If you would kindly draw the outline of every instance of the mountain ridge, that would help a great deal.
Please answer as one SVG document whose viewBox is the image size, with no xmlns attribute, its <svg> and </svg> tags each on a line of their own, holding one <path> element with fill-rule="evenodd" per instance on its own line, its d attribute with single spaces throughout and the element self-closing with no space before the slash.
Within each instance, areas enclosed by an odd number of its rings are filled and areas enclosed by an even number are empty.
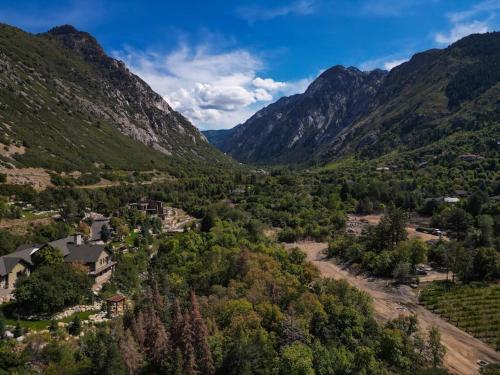
<svg viewBox="0 0 500 375">
<path fill-rule="evenodd" d="M 410 60 L 383 74 L 379 71 L 380 79 L 371 85 L 372 92 L 364 92 L 351 81 L 346 81 L 353 87 L 342 87 L 342 77 L 348 72 L 359 72 L 366 75 L 371 72 L 362 72 L 355 68 L 332 67 L 311 83 L 307 90 L 286 107 L 273 112 L 273 104 L 258 112 L 248 120 L 220 136 L 213 132 L 209 134 L 209 140 L 217 137 L 216 146 L 240 161 L 261 164 L 301 164 L 322 163 L 348 156 L 367 158 L 380 157 L 396 151 L 403 152 L 412 152 L 443 141 L 455 142 L 453 135 L 471 131 L 480 132 L 482 141 L 495 132 L 499 110 L 500 54 L 500 33 L 495 32 L 468 36 L 443 49 L 433 49 L 415 54 Z M 261 130 L 274 124 L 270 119 L 282 112 L 296 114 L 285 125 L 275 126 L 276 137 L 272 138 Z M 325 133 L 321 120 L 330 114 L 337 116 L 333 121 L 341 125 Z M 321 88 L 320 99 L 307 102 L 308 92 L 317 86 Z M 346 103 L 359 108 L 347 108 L 343 111 L 329 112 L 328 108 L 341 106 Z M 291 148 L 286 146 L 295 138 L 301 139 L 297 143 L 307 144 L 302 148 Z M 276 150 L 268 146 L 274 139 L 282 146 Z M 308 124 L 301 119 L 314 112 L 315 116 Z M 359 110 L 358 115 L 342 117 L 343 113 Z M 348 98 L 369 99 L 361 104 Z M 477 146 L 468 143 L 467 148 L 472 152 Z M 299 106 L 304 101 L 308 106 Z M 260 119 L 256 126 L 255 117 Z M 249 139 L 254 143 L 249 147 Z M 303 134 L 312 134 L 304 138 Z"/>
<path fill-rule="evenodd" d="M 149 169 L 170 166 L 178 162 L 204 162 L 227 163 L 228 159 L 210 145 L 200 131 L 182 115 L 172 109 L 168 103 L 141 79 L 129 71 L 125 64 L 108 56 L 94 37 L 69 25 L 58 26 L 42 34 L 30 34 L 8 25 L 0 24 L 0 101 L 4 114 L 0 119 L 1 136 L 0 141 L 4 146 L 10 144 L 24 144 L 25 153 L 0 158 L 2 165 L 38 167 L 56 170 L 92 170 L 97 163 L 120 169 Z"/>
</svg>

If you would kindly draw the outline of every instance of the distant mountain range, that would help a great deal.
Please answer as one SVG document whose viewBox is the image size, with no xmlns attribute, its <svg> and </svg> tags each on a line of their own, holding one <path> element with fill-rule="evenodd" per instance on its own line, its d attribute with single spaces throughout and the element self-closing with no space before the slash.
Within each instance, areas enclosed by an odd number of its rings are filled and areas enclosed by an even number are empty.
<svg viewBox="0 0 500 375">
<path fill-rule="evenodd" d="M 363 72 L 355 68 L 334 67 L 323 72 L 309 87 L 305 93 L 283 98 L 259 111 L 244 123 L 229 130 L 204 132 L 210 142 L 224 152 L 245 163 L 271 164 L 305 164 L 313 162 L 324 162 L 352 155 L 363 158 L 371 158 L 398 153 L 411 153 L 420 156 L 458 148 L 462 151 L 479 152 L 485 148 L 495 148 L 500 137 L 500 32 L 470 35 L 442 50 L 435 49 L 414 55 L 409 61 L 393 69 L 389 72 L 378 70 Z"/>
<path fill-rule="evenodd" d="M 0 150 L 0 165 L 4 167 L 40 167 L 56 171 L 89 170 L 105 167 L 121 169 L 152 169 L 175 165 L 179 162 L 193 162 L 210 163 L 227 162 L 227 158 L 208 143 L 203 135 L 184 117 L 173 109 L 141 79 L 130 72 L 122 62 L 107 56 L 94 37 L 67 25 L 54 28 L 46 33 L 34 35 L 4 24 L 0 24 Z"/>
</svg>

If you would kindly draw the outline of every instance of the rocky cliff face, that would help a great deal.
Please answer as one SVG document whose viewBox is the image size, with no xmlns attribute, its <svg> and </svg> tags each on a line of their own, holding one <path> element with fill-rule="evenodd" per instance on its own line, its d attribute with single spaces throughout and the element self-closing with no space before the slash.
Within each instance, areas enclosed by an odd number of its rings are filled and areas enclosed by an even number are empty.
<svg viewBox="0 0 500 375">
<path fill-rule="evenodd" d="M 307 159 L 323 145 L 327 143 L 348 125 L 368 112 L 372 106 L 376 94 L 386 75 L 384 71 L 363 72 L 355 68 L 345 68 L 341 66 L 336 66 L 322 73 L 308 88 L 305 93 L 281 99 L 258 112 L 248 120 L 227 133 L 218 141 L 217 146 L 237 159 L 246 162 L 272 162 L 299 163 Z"/>
<path fill-rule="evenodd" d="M 122 62 L 107 56 L 94 37 L 87 33 L 78 31 L 69 25 L 52 28 L 48 33 L 39 35 L 56 40 L 66 48 L 81 55 L 85 61 L 97 68 L 100 76 L 97 94 L 105 100 L 89 103 L 84 96 L 76 99 L 93 114 L 105 117 L 116 124 L 122 132 L 143 143 L 159 151 L 168 155 L 176 154 L 186 156 L 193 151 L 190 147 L 196 147 L 197 144 L 206 142 L 205 137 L 185 118 L 179 113 L 173 110 L 165 100 L 151 89 L 144 81 L 129 71 Z"/>
<path fill-rule="evenodd" d="M 26 152 L 3 161 L 21 165 L 60 169 L 89 169 L 92 164 L 106 164 L 121 168 L 131 167 L 145 169 L 158 166 L 169 156 L 179 161 L 196 162 L 227 162 L 226 158 L 209 144 L 204 136 L 184 117 L 170 107 L 168 103 L 142 80 L 128 70 L 122 62 L 108 56 L 93 36 L 67 25 L 54 28 L 46 33 L 32 35 L 7 25 L 0 25 L 0 104 L 4 110 L 0 116 L 0 128 L 4 131 L 0 140 L 2 144 L 24 141 Z"/>
</svg>

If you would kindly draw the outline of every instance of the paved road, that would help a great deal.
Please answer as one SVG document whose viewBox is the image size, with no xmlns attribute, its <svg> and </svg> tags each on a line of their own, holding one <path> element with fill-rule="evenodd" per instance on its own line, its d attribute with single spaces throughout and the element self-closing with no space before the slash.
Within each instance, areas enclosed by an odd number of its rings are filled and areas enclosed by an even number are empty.
<svg viewBox="0 0 500 375">
<path fill-rule="evenodd" d="M 412 313 L 418 316 L 420 327 L 425 331 L 431 326 L 439 327 L 442 337 L 442 343 L 447 347 L 447 354 L 445 358 L 445 365 L 453 374 L 462 375 L 474 375 L 478 373 L 477 359 L 485 360 L 491 363 L 500 362 L 500 354 L 484 343 L 445 321 L 425 308 L 417 304 L 417 298 L 414 291 L 407 287 L 395 288 L 385 285 L 387 283 L 379 280 L 371 281 L 365 278 L 356 276 L 324 257 L 324 252 L 327 247 L 327 243 L 305 242 L 287 245 L 288 248 L 296 246 L 302 249 L 307 255 L 308 260 L 315 264 L 324 277 L 341 278 L 347 280 L 350 284 L 372 296 L 376 319 L 382 322 L 392 319 L 403 313 Z"/>
</svg>

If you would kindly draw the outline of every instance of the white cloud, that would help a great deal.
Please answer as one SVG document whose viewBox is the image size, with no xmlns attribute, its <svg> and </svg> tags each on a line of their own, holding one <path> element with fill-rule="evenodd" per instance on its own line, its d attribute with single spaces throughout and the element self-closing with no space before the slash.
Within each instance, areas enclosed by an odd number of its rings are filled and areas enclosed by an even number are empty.
<svg viewBox="0 0 500 375">
<path fill-rule="evenodd" d="M 259 77 L 256 77 L 252 82 L 252 83 L 256 88 L 260 88 L 268 90 L 278 90 L 278 89 L 286 87 L 286 84 L 283 82 L 274 81 L 273 79 L 269 78 L 263 79 Z"/>
<path fill-rule="evenodd" d="M 467 9 L 459 11 L 448 13 L 447 17 L 450 23 L 450 29 L 445 32 L 438 32 L 433 35 L 435 42 L 442 45 L 448 45 L 468 35 L 476 33 L 484 33 L 490 31 L 494 28 L 493 22 L 497 17 L 497 13 L 500 9 L 500 0 L 485 0 L 487 1 L 480 2 Z"/>
<path fill-rule="evenodd" d="M 449 13 L 448 16 L 449 20 L 453 23 L 458 23 L 485 13 L 489 13 L 494 12 L 500 9 L 500 0 L 488 0 L 481 2 L 468 9 L 461 11 Z"/>
<path fill-rule="evenodd" d="M 258 21 L 269 20 L 279 17 L 290 15 L 308 15 L 314 13 L 316 9 L 316 3 L 312 0 L 298 0 L 286 5 L 275 7 L 265 7 L 251 6 L 238 8 L 237 13 L 246 20 L 251 23 Z"/>
<path fill-rule="evenodd" d="M 409 60 L 407 59 L 398 59 L 394 60 L 386 61 L 383 65 L 384 69 L 387 70 L 391 70 L 396 67 Z"/>
<path fill-rule="evenodd" d="M 147 82 L 175 109 L 181 112 L 200 128 L 207 129 L 229 128 L 244 121 L 263 106 L 283 95 L 290 95 L 305 90 L 311 79 L 286 82 L 277 81 L 271 78 L 259 76 L 258 71 L 264 67 L 262 61 L 247 51 L 241 49 L 218 53 L 212 51 L 205 45 L 193 48 L 183 45 L 168 54 L 150 53 L 129 49 L 112 53 L 118 58 L 124 61 L 131 70 Z"/>
<path fill-rule="evenodd" d="M 454 25 L 449 32 L 445 33 L 439 32 L 435 34 L 434 39 L 436 43 L 444 45 L 448 45 L 462 38 L 471 34 L 480 33 L 484 33 L 490 30 L 489 24 L 485 21 L 479 21 L 475 20 L 467 23 L 458 23 Z"/>
<path fill-rule="evenodd" d="M 377 58 L 365 61 L 360 64 L 360 70 L 367 71 L 379 68 L 379 69 L 390 70 L 397 66 L 398 66 L 407 61 L 409 59 L 398 54 L 392 54 L 387 56 Z"/>
</svg>

